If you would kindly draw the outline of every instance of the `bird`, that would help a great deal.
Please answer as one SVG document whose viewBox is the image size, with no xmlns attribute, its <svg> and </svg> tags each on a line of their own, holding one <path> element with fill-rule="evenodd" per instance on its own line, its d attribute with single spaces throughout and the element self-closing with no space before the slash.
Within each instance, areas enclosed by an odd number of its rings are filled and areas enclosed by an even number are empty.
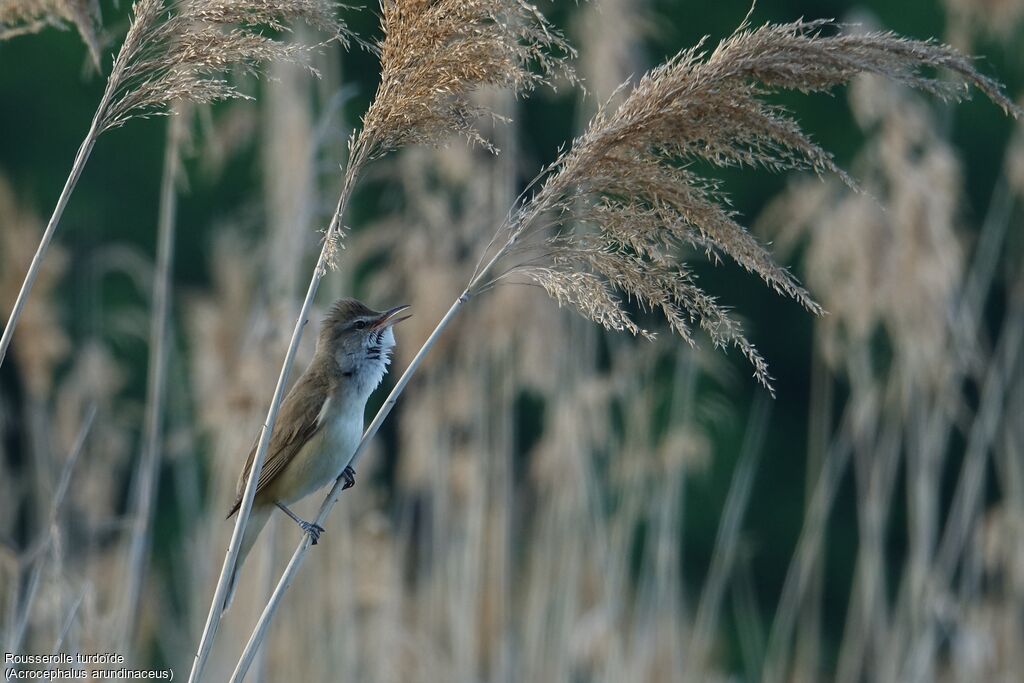
<svg viewBox="0 0 1024 683">
<path fill-rule="evenodd" d="M 375 311 L 354 298 L 342 298 L 333 304 L 322 322 L 313 359 L 283 400 L 259 478 L 251 510 L 223 606 L 226 611 L 232 602 L 240 567 L 276 507 L 296 522 L 315 544 L 324 530 L 321 526 L 304 520 L 289 509 L 290 505 L 343 476 L 345 490 L 355 484 L 355 473 L 349 462 L 362 437 L 366 400 L 384 379 L 395 342 L 393 326 L 411 316 L 402 314 L 410 305 L 399 305 L 382 312 Z M 227 516 L 231 518 L 240 508 L 259 440 L 250 451 L 238 481 L 235 500 Z"/>
</svg>

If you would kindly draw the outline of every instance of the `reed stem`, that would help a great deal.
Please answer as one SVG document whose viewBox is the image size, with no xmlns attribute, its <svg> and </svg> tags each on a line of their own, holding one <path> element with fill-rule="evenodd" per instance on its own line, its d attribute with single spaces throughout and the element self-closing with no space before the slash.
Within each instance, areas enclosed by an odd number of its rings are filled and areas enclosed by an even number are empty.
<svg viewBox="0 0 1024 683">
<path fill-rule="evenodd" d="M 374 417 L 349 461 L 348 466 L 355 468 L 358 464 L 368 445 L 392 410 L 410 380 L 436 341 L 461 309 L 470 299 L 496 265 L 515 243 L 517 234 L 512 232 L 507 242 L 482 266 L 478 266 L 465 290 L 453 303 L 420 348 Z M 305 534 L 300 541 L 250 637 L 232 675 L 232 683 L 242 681 L 261 645 L 281 599 L 293 580 L 311 544 L 309 535 Z M 321 506 L 314 523 L 321 526 L 337 501 L 342 489 L 342 478 L 340 474 Z M 250 485 L 254 479 L 250 476 Z"/>
<path fill-rule="evenodd" d="M 250 515 L 259 476 L 263 466 L 277 417 L 304 328 L 307 323 L 310 310 L 321 280 L 328 266 L 333 243 L 341 229 L 341 219 L 346 209 L 359 173 L 367 158 L 366 150 L 357 137 L 351 147 L 352 152 L 336 210 L 326 233 L 323 245 L 290 340 L 267 415 L 262 427 L 252 466 L 247 481 L 231 538 L 190 674 L 188 683 L 196 683 L 201 680 L 201 676 L 216 636 L 230 579 L 237 560 L 245 527 Z"/>
<path fill-rule="evenodd" d="M 349 461 L 349 467 L 357 465 L 366 448 L 396 404 L 398 398 L 436 341 L 459 311 L 471 297 L 468 287 L 451 306 L 420 348 L 374 417 Z M 304 534 L 275 588 L 252 633 L 230 679 L 231 683 L 240 683 L 244 678 L 265 637 L 271 621 L 284 594 L 292 582 L 310 546 L 310 535 Z M 322 526 L 342 491 L 342 479 L 339 475 L 321 506 L 314 523 Z"/>
<path fill-rule="evenodd" d="M 127 584 L 124 593 L 125 606 L 122 642 L 133 633 L 138 614 L 138 597 L 145 574 L 150 543 L 153 511 L 159 474 L 161 437 L 163 432 L 163 409 L 165 392 L 169 323 L 172 295 L 172 277 L 177 205 L 176 181 L 180 160 L 181 141 L 185 131 L 185 114 L 179 106 L 168 122 L 164 164 L 159 203 L 158 240 L 152 296 L 152 309 L 143 449 L 137 479 L 137 503 L 128 555 Z"/>
<path fill-rule="evenodd" d="M 72 194 L 89 159 L 96 141 L 105 128 L 105 121 L 109 105 L 121 81 L 124 71 L 124 62 L 119 53 L 106 84 L 103 94 L 95 112 L 86 135 L 80 146 L 67 179 L 23 281 L 0 339 L 0 365 L 1 367 L 12 340 L 16 326 L 41 267 L 46 253 Z"/>
<path fill-rule="evenodd" d="M 89 130 L 76 155 L 72 168 L 25 276 L 0 340 L 0 365 L 2 365 L 12 340 L 15 329 L 32 287 L 42 266 L 43 260 L 72 194 L 88 160 L 99 134 L 98 123 L 103 106 L 101 105 L 93 119 Z"/>
</svg>

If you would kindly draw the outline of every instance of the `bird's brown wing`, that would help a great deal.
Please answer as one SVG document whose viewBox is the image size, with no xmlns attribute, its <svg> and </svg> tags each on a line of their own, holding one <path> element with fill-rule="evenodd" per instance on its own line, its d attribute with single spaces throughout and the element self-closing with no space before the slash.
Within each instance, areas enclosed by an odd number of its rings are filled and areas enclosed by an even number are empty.
<svg viewBox="0 0 1024 683">
<path fill-rule="evenodd" d="M 323 413 L 330 394 L 329 386 L 315 377 L 303 376 L 284 400 L 257 484 L 256 495 L 266 489 L 299 452 L 302 448 L 323 426 Z M 236 489 L 236 498 L 228 514 L 229 519 L 240 507 L 253 462 L 258 442 L 258 438 L 250 451 Z"/>
</svg>

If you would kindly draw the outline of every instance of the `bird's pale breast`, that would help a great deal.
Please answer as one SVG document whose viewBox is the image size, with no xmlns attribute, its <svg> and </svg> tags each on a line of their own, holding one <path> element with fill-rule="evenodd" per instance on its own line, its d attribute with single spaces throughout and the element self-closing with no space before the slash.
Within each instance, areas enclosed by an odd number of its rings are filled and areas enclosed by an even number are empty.
<svg viewBox="0 0 1024 683">
<path fill-rule="evenodd" d="M 339 476 L 357 447 L 362 434 L 363 418 L 362 410 L 349 405 L 347 410 L 335 405 L 328 405 L 324 415 L 324 425 L 299 452 L 277 478 L 268 493 L 275 499 L 288 505 L 331 483 Z"/>
</svg>

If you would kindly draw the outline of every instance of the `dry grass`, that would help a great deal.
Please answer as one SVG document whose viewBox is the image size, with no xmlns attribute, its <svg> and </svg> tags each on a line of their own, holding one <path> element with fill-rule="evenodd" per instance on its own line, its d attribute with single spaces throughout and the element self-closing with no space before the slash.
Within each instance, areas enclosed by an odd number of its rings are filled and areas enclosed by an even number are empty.
<svg viewBox="0 0 1024 683">
<path fill-rule="evenodd" d="M 811 141 L 783 111 L 760 99 L 774 89 L 825 90 L 861 73 L 876 74 L 946 99 L 961 98 L 973 84 L 1008 113 L 1019 113 L 994 82 L 981 75 L 953 48 L 880 33 L 824 36 L 830 22 L 795 23 L 751 29 L 745 24 L 708 56 L 689 49 L 647 75 L 613 113 L 600 112 L 584 134 L 542 174 L 543 181 L 533 197 L 514 207 L 495 236 L 500 246 L 482 259 L 466 287 L 430 333 L 372 421 L 348 464 L 355 466 L 423 360 L 470 298 L 510 275 L 525 274 L 558 300 L 567 302 L 608 329 L 653 336 L 633 322 L 614 294 L 621 290 L 647 308 L 659 309 L 675 332 L 693 344 L 688 324 L 696 320 L 717 345 L 735 344 L 752 363 L 756 379 L 771 390 L 766 363 L 739 330 L 737 323 L 699 287 L 672 254 L 683 245 L 702 248 L 715 259 L 720 251 L 763 278 L 775 290 L 820 313 L 820 307 L 732 217 L 712 185 L 682 165 L 698 159 L 722 166 L 758 166 L 773 170 L 807 169 L 823 174 L 832 171 L 852 187 L 853 181 L 836 167 L 828 153 Z M 311 543 L 303 538 L 251 636 L 231 680 L 241 681 L 268 633 L 269 624 Z M 373 150 L 356 134 L 335 221 L 344 213 L 355 172 Z M 293 351 L 337 224 L 333 221 L 291 344 Z M 322 504 L 315 523 L 323 522 L 337 500 L 341 485 L 337 482 Z M 281 379 L 261 437 L 261 448 L 268 441 L 283 383 Z M 923 70 L 942 67 L 958 77 L 951 81 L 928 76 Z M 491 272 L 500 261 L 511 256 L 512 264 L 496 276 Z M 598 232 L 597 238 L 569 230 L 580 225 Z M 224 567 L 231 570 L 232 548 Z M 382 88 L 377 97 L 394 96 Z M 699 637 L 694 650 L 704 649 Z"/>
<path fill-rule="evenodd" d="M 310 46 L 273 39 L 263 34 L 261 28 L 285 32 L 292 23 L 303 22 L 343 42 L 349 36 L 337 13 L 340 6 L 328 0 L 188 0 L 170 11 L 163 0 L 138 0 L 133 6 L 132 24 L 115 61 L 107 90 L 108 103 L 101 117 L 101 131 L 117 127 L 132 118 L 167 113 L 170 105 L 179 100 L 203 103 L 246 97 L 228 75 L 256 75 L 269 62 L 306 59 Z"/>
<path fill-rule="evenodd" d="M 707 54 L 698 45 L 649 72 L 614 111 L 600 111 L 584 134 L 548 169 L 536 194 L 517 208 L 503 228 L 500 254 L 513 253 L 507 273 L 526 275 L 554 297 L 607 328 L 651 336 L 628 315 L 620 294 L 649 310 L 659 311 L 674 332 L 692 345 L 691 325 L 698 324 L 717 346 L 736 346 L 749 361 L 759 382 L 771 388 L 767 365 L 726 309 L 700 287 L 677 254 L 686 246 L 702 251 L 715 262 L 725 254 L 781 294 L 793 298 L 814 314 L 821 307 L 738 221 L 720 187 L 690 167 L 695 160 L 719 166 L 753 166 L 775 171 L 807 169 L 819 174 L 832 173 L 854 183 L 784 110 L 765 101 L 765 96 L 778 90 L 825 91 L 861 73 L 874 73 L 949 100 L 962 98 L 971 84 L 1008 112 L 1019 113 L 994 82 L 978 73 L 968 60 L 947 46 L 901 38 L 889 33 L 825 34 L 843 29 L 826 22 L 799 22 L 783 25 L 743 26 Z M 935 79 L 924 72 L 937 67 L 953 73 L 953 79 Z"/>
<path fill-rule="evenodd" d="M 575 54 L 558 30 L 533 6 L 521 0 L 382 0 L 380 7 L 383 38 L 378 46 L 381 62 L 381 83 L 373 102 L 363 118 L 362 138 L 366 139 L 371 158 L 406 145 L 446 143 L 453 132 L 479 145 L 490 146 L 473 126 L 488 109 L 472 102 L 468 94 L 485 86 L 508 88 L 518 95 L 525 95 L 541 84 L 563 78 L 572 81 L 572 71 L 565 59 Z"/>
<path fill-rule="evenodd" d="M 642 255 L 652 276 L 680 278 L 680 246 L 732 257 L 810 307 L 814 304 L 776 260 L 800 252 L 802 277 L 830 314 L 817 319 L 805 523 L 785 586 L 762 571 L 766 541 L 795 542 L 795 528 L 761 539 L 743 521 L 748 502 L 777 493 L 756 460 L 765 424 L 773 441 L 797 439 L 760 407 L 748 414 L 735 407 L 739 384 L 721 354 L 660 339 L 648 344 L 561 311 L 537 288 L 496 287 L 466 306 L 437 343 L 394 414 L 394 429 L 359 466 L 359 482 L 329 519 L 327 532 L 285 600 L 249 680 L 362 681 L 778 681 L 1014 681 L 1021 670 L 1024 478 L 1020 463 L 1024 398 L 1019 254 L 1007 239 L 1018 212 L 1024 145 L 1013 145 L 983 225 L 973 226 L 963 200 L 964 167 L 928 99 L 880 79 L 854 80 L 850 103 L 868 141 L 851 167 L 859 193 L 823 153 L 793 152 L 736 132 L 775 118 L 730 119 L 728 102 L 765 111 L 753 56 L 760 31 L 781 31 L 803 68 L 853 74 L 830 50 L 870 42 L 868 37 L 815 36 L 771 27 L 748 29 L 708 54 L 681 57 L 631 90 L 607 91 L 638 69 L 624 43 L 603 40 L 627 19 L 631 3 L 603 1 L 616 10 L 587 18 L 580 76 L 625 108 L 608 107 L 508 219 L 520 187 L 524 126 L 492 124 L 519 116 L 511 92 L 464 92 L 469 109 L 490 112 L 468 132 L 444 95 L 415 136 L 440 146 L 404 148 L 373 166 L 388 202 L 371 206 L 371 221 L 349 236 L 341 273 L 327 284 L 370 301 L 412 301 L 416 314 L 399 333 L 398 365 L 404 365 L 469 279 L 497 224 L 520 232 L 502 266 L 593 275 L 598 299 L 590 318 L 621 310 L 619 324 L 643 329 L 609 276 Z M 160 501 L 168 551 L 142 582 L 139 625 L 132 643 L 116 641 L 127 625 L 122 597 L 136 509 L 124 504 L 124 477 L 132 471 L 143 407 L 126 394 L 133 381 L 123 362 L 127 339 L 145 340 L 144 312 L 89 311 L 89 325 L 109 338 L 85 338 L 63 326 L 60 257 L 47 262 L 20 328 L 48 340 L 75 339 L 74 347 L 12 346 L 12 356 L 32 395 L 18 411 L 0 410 L 0 451 L 23 422 L 30 433 L 27 469 L 0 452 L 0 640 L 33 652 L 118 650 L 139 664 L 170 663 L 181 678 L 191 660 L 229 529 L 222 518 L 241 460 L 259 429 L 294 314 L 297 277 L 331 209 L 322 187 L 338 181 L 334 91 L 317 88 L 308 68 L 294 62 L 274 67 L 258 123 L 219 110 L 213 129 L 237 138 L 251 132 L 264 165 L 263 200 L 243 200 L 205 251 L 213 284 L 182 298 L 184 350 L 171 344 Z M 812 171 L 780 199 L 762 237 L 779 246 L 772 254 L 743 229 L 697 172 L 714 160 L 731 164 L 787 164 Z M 299 532 L 290 524 L 272 525 L 246 565 L 240 590 L 254 599 L 228 613 L 206 680 L 224 680 Z M 0 283 L 12 295 L 29 254 L 19 236 L 42 227 L 13 195 L 0 191 Z M 729 468 L 734 474 L 724 509 L 697 511 L 718 521 L 718 541 L 708 553 L 691 514 Z M 856 549 L 853 581 L 839 599 L 824 562 L 834 544 Z M 668 147 L 657 140 L 710 128 L 713 115 L 732 127 L 727 137 Z M 146 259 L 122 249 L 83 275 L 90 283 Z M 66 457 L 93 401 L 99 409 L 79 465 L 68 470 Z M 830 539 L 832 514 L 856 515 L 856 538 Z M 445 142 L 452 136 L 485 138 L 505 154 Z M 73 484 L 52 526 L 49 515 L 65 471 Z M 895 41 L 903 57 L 948 51 Z M 724 447 L 721 433 L 746 433 L 742 453 Z M 824 623 L 847 617 L 840 642 L 830 641 Z M 637 186 L 643 210 L 621 202 Z M 947 94 L 963 93 L 952 80 L 933 84 Z M 958 492 L 949 510 L 942 489 L 948 481 Z M 898 69 L 906 85 L 933 87 Z M 316 501 L 304 501 L 297 511 L 312 518 Z M 400 120 L 381 114 L 379 126 L 392 130 Z M 677 108 L 667 121 L 655 115 L 661 105 Z M 888 51 L 865 62 L 892 66 Z M 846 483 L 857 495 L 836 497 Z"/>
<path fill-rule="evenodd" d="M 987 330 L 980 314 L 1003 289 L 996 274 L 1015 199 L 1004 171 L 974 248 L 969 245 L 962 206 L 963 178 L 957 156 L 925 102 L 906 90 L 875 79 L 861 79 L 850 92 L 854 112 L 870 138 L 855 165 L 869 195 L 856 194 L 838 184 L 798 181 L 765 213 L 764 228 L 781 232 L 783 246 L 805 240 L 807 277 L 832 314 L 817 322 L 818 394 L 811 417 L 823 445 L 819 463 L 823 474 L 811 487 L 815 500 L 773 629 L 767 680 L 780 681 L 814 675 L 812 649 L 790 644 L 818 640 L 797 615 L 811 608 L 820 617 L 826 610 L 812 586 L 823 569 L 819 554 L 826 537 L 820 521 L 833 508 L 835 487 L 851 461 L 858 502 L 858 555 L 835 677 L 837 681 L 922 679 L 931 680 L 998 680 L 1020 664 L 1008 643 L 1020 639 L 1024 622 L 992 606 L 993 595 L 1019 601 L 1019 586 L 1003 579 L 1019 570 L 981 551 L 991 520 L 1019 504 L 1020 493 L 1006 462 L 1016 456 L 1013 404 L 1023 376 L 1010 351 L 1020 340 L 1019 278 L 1011 276 L 1005 286 L 1012 302 L 994 330 Z M 1004 496 L 985 512 L 981 497 L 984 466 L 991 458 Z M 904 504 L 909 518 L 907 551 L 886 545 L 893 515 Z M 951 509 L 943 509 L 940 480 L 950 470 L 956 472 L 957 493 Z M 906 468 L 907 486 L 905 504 L 894 485 L 901 468 Z M 888 566 L 901 562 L 899 584 L 887 587 Z M 836 400 L 832 382 L 850 387 L 849 400 Z M 982 571 L 988 580 L 958 585 L 958 578 Z M 972 407 L 971 386 L 981 387 L 981 402 Z M 1018 548 L 1019 539 L 1011 533 L 1002 537 L 1008 547 Z M 839 429 L 833 429 L 831 411 L 840 411 Z M 1014 164 L 1012 147 L 1005 166 Z"/>
</svg>

